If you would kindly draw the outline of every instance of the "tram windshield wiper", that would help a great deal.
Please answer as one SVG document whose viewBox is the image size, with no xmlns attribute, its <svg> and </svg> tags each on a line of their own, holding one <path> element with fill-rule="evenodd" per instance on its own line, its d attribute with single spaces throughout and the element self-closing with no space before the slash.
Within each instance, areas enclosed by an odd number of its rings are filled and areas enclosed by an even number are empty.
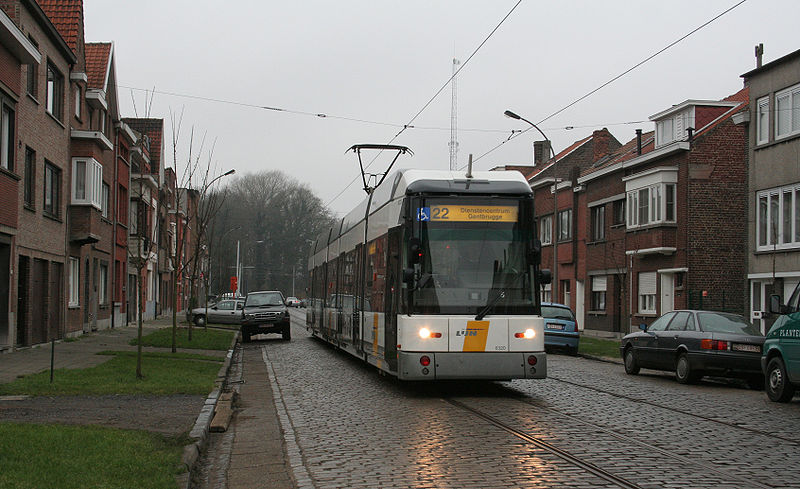
<svg viewBox="0 0 800 489">
<path fill-rule="evenodd" d="M 501 299 L 505 298 L 507 290 L 515 284 L 519 278 L 526 273 L 522 271 L 516 273 L 516 274 L 510 282 L 510 283 L 500 290 L 497 296 L 479 311 L 475 318 L 476 322 L 482 320 L 488 313 Z"/>
</svg>

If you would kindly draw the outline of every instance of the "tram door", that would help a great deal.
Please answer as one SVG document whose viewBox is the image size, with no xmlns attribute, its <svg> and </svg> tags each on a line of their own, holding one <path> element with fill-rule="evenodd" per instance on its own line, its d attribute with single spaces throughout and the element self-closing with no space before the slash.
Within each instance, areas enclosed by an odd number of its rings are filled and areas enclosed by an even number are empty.
<svg viewBox="0 0 800 489">
<path fill-rule="evenodd" d="M 354 256 L 355 258 L 354 289 L 354 308 L 352 328 L 352 333 L 353 343 L 358 353 L 363 353 L 362 330 L 364 306 L 364 294 L 363 253 L 364 249 L 363 244 L 359 243 L 356 247 Z"/>
<path fill-rule="evenodd" d="M 392 371 L 397 371 L 397 324 L 398 304 L 402 291 L 400 284 L 401 248 L 400 244 L 402 233 L 402 228 L 398 226 L 389 230 L 387 248 L 387 255 L 385 291 L 385 340 L 384 349 L 386 361 Z"/>
</svg>

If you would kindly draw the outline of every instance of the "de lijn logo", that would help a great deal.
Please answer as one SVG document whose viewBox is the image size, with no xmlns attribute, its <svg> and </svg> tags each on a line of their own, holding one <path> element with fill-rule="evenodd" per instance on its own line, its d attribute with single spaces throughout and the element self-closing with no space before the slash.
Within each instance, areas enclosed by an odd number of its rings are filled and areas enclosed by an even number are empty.
<svg viewBox="0 0 800 489">
<path fill-rule="evenodd" d="M 430 221 L 430 207 L 421 207 L 417 209 L 416 221 Z"/>
<path fill-rule="evenodd" d="M 469 328 L 464 329 L 466 330 L 462 330 L 456 331 L 456 336 L 477 336 L 479 330 L 481 329 Z"/>
</svg>

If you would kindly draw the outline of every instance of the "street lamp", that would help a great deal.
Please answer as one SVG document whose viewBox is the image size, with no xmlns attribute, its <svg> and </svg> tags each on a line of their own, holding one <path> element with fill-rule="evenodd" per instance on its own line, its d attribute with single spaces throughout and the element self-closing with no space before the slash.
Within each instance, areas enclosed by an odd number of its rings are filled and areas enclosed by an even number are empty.
<svg viewBox="0 0 800 489">
<path fill-rule="evenodd" d="M 209 182 L 206 186 L 206 188 L 210 188 L 211 185 L 215 182 L 223 177 L 231 175 L 235 173 L 235 169 L 232 169 L 227 172 L 216 177 Z"/>
<path fill-rule="evenodd" d="M 553 234 L 552 238 L 553 246 L 553 264 L 551 294 L 551 302 L 557 302 L 559 285 L 558 280 L 558 264 L 557 260 L 558 238 L 558 223 L 557 195 L 559 179 L 555 176 L 555 167 L 553 167 L 553 176 L 554 180 L 553 191 L 553 202 L 554 206 L 553 213 Z M 503 114 L 507 117 L 526 122 L 540 133 L 548 143 L 549 148 L 553 159 L 553 164 L 555 164 L 555 154 L 550 140 L 537 125 L 530 121 L 507 109 Z"/>
</svg>

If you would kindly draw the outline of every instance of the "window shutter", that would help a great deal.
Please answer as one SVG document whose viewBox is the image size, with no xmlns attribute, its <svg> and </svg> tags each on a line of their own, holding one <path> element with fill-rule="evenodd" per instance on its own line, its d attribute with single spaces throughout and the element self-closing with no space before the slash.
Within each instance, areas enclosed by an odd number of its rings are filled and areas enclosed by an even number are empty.
<svg viewBox="0 0 800 489">
<path fill-rule="evenodd" d="M 592 292 L 607 292 L 607 276 L 597 276 L 592 278 Z"/>
<path fill-rule="evenodd" d="M 640 272 L 639 275 L 639 295 L 656 295 L 656 272 Z"/>
</svg>

